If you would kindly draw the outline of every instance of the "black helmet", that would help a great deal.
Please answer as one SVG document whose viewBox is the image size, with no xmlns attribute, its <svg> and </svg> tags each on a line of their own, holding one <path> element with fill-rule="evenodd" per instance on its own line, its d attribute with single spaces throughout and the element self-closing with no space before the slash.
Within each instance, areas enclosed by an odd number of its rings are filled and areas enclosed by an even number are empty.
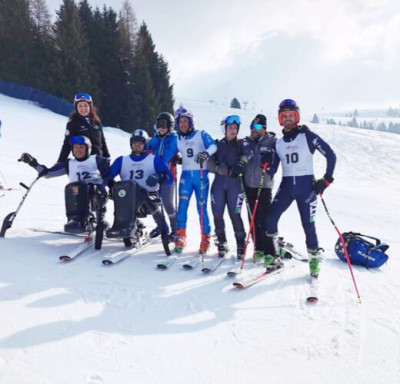
<svg viewBox="0 0 400 384">
<path fill-rule="evenodd" d="M 280 103 L 278 112 L 278 116 L 280 125 L 284 125 L 281 117 L 281 113 L 285 111 L 294 111 L 296 116 L 296 124 L 298 124 L 300 120 L 300 112 L 298 104 L 293 100 L 291 99 L 285 99 Z"/>
<path fill-rule="evenodd" d="M 160 127 L 164 127 L 168 128 L 168 130 L 170 133 L 173 129 L 175 124 L 175 120 L 172 114 L 168 112 L 161 112 L 157 117 L 156 124 L 156 128 Z"/>
</svg>

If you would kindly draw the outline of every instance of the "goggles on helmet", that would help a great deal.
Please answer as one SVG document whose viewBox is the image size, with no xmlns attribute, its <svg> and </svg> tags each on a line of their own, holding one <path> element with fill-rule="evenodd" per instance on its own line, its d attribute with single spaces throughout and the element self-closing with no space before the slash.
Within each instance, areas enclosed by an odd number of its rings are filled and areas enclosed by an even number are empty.
<svg viewBox="0 0 400 384">
<path fill-rule="evenodd" d="M 237 124 L 239 126 L 241 124 L 241 120 L 239 116 L 237 115 L 230 115 L 225 118 L 225 125 Z"/>
<path fill-rule="evenodd" d="M 282 108 L 289 109 L 293 109 L 295 110 L 299 108 L 297 104 L 294 100 L 290 99 L 286 99 L 282 101 L 279 106 L 279 109 L 284 109 Z"/>
<path fill-rule="evenodd" d="M 78 93 L 75 95 L 74 102 L 75 104 L 79 102 L 80 101 L 85 101 L 89 103 L 92 103 L 92 97 L 87 93 Z"/>
<path fill-rule="evenodd" d="M 158 119 L 157 122 L 157 128 L 161 128 L 168 129 L 169 127 L 170 122 L 165 119 Z"/>
<path fill-rule="evenodd" d="M 70 145 L 72 146 L 76 144 L 81 144 L 79 145 L 86 144 L 87 144 L 86 139 L 82 136 L 73 136 L 70 140 Z"/>
</svg>

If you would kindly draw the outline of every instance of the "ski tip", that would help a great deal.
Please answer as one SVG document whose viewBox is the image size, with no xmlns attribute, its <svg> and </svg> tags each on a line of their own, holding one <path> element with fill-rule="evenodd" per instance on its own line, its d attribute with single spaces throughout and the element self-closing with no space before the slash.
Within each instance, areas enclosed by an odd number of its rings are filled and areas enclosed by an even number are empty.
<svg viewBox="0 0 400 384">
<path fill-rule="evenodd" d="M 241 283 L 237 282 L 234 282 L 232 283 L 234 287 L 239 289 L 243 289 L 244 287 Z"/>
<path fill-rule="evenodd" d="M 59 259 L 60 261 L 67 262 L 72 260 L 72 258 L 71 257 L 67 255 L 62 255 L 64 256 L 60 256 Z"/>
<path fill-rule="evenodd" d="M 188 264 L 187 264 L 183 264 L 183 268 L 189 270 L 194 268 L 190 265 Z"/>
<path fill-rule="evenodd" d="M 168 267 L 163 264 L 157 264 L 157 269 L 166 270 L 167 268 Z"/>
<path fill-rule="evenodd" d="M 227 276 L 230 277 L 234 277 L 238 274 L 235 272 L 229 271 L 228 273 L 227 271 Z"/>
<path fill-rule="evenodd" d="M 201 270 L 203 273 L 207 273 L 211 272 L 211 269 L 210 268 L 204 268 Z"/>
<path fill-rule="evenodd" d="M 113 264 L 113 262 L 109 260 L 102 260 L 102 264 L 108 266 Z"/>
<path fill-rule="evenodd" d="M 306 301 L 308 303 L 316 303 L 318 302 L 318 298 L 314 296 L 311 296 L 307 298 Z"/>
</svg>

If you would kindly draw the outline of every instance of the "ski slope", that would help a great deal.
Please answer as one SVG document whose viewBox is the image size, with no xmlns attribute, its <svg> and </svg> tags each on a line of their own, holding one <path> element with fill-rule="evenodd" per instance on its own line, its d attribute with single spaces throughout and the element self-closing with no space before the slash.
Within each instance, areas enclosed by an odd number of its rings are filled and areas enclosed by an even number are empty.
<svg viewBox="0 0 400 384">
<path fill-rule="evenodd" d="M 153 244 L 115 267 L 101 266 L 101 252 L 90 252 L 70 264 L 61 264 L 57 258 L 80 241 L 72 237 L 34 232 L 28 228 L 62 230 L 65 220 L 63 190 L 68 181 L 67 177 L 38 181 L 27 198 L 12 227 L 0 241 L 0 384 L 129 384 L 184 384 L 255 383 L 400 384 L 400 283 L 398 278 L 400 249 L 399 230 L 400 205 L 398 195 L 400 187 L 400 135 L 354 129 L 340 126 L 307 124 L 332 146 L 338 157 L 334 184 L 323 194 L 330 212 L 341 232 L 352 230 L 379 237 L 389 244 L 389 262 L 377 271 L 354 266 L 354 272 L 362 300 L 359 305 L 347 265 L 337 258 L 334 251 L 337 235 L 320 203 L 318 207 L 317 226 L 320 243 L 326 250 L 320 277 L 319 301 L 317 305 L 306 305 L 308 265 L 293 262 L 281 273 L 270 277 L 246 290 L 234 290 L 226 273 L 230 266 L 228 260 L 212 274 L 202 274 L 199 267 L 191 271 L 183 270 L 182 264 L 198 246 L 200 239 L 199 223 L 193 200 L 190 209 L 188 231 L 191 235 L 188 250 L 169 270 L 161 271 L 154 268 L 163 255 L 161 243 Z M 61 147 L 66 119 L 27 102 L 0 95 L 0 118 L 3 123 L 0 141 L 0 181 L 7 186 L 18 188 L 19 181 L 30 184 L 37 175 L 31 167 L 16 161 L 22 152 L 29 152 L 48 167 L 56 161 Z M 258 111 L 239 111 L 207 103 L 183 100 L 185 106 L 194 112 L 199 127 L 208 131 L 216 138 L 223 137 L 218 123 L 228 114 L 240 112 L 243 120 L 240 135 L 247 135 L 249 123 Z M 296 206 L 294 204 L 281 218 L 280 233 L 305 253 L 304 236 Z M 113 159 L 129 152 L 129 135 L 116 129 L 105 128 L 106 137 Z M 8 191 L 0 200 L 0 221 L 18 206 L 24 190 Z M 326 161 L 317 153 L 315 159 L 316 176 L 322 177 Z M 280 135 L 280 130 L 274 117 L 268 116 L 269 129 Z M 228 217 L 227 226 L 230 243 L 235 244 L 232 228 Z M 112 202 L 109 202 L 107 217 L 112 222 Z M 103 248 L 116 247 L 118 243 L 106 241 Z M 155 226 L 150 217 L 146 222 L 149 231 Z M 281 178 L 278 173 L 275 191 Z"/>
</svg>

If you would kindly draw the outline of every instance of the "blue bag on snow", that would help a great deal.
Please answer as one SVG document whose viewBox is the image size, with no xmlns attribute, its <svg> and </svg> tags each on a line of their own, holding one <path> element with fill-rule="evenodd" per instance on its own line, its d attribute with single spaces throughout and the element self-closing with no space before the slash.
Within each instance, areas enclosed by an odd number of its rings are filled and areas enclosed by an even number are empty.
<svg viewBox="0 0 400 384">
<path fill-rule="evenodd" d="M 385 252 L 390 246 L 382 242 L 378 239 L 374 237 L 352 232 L 347 232 L 342 234 L 346 245 L 351 264 L 364 266 L 367 268 L 377 268 L 387 262 L 388 256 Z M 339 237 L 334 248 L 337 255 L 341 260 L 346 262 L 345 256 L 341 242 Z M 374 244 L 362 237 L 364 237 L 375 240 L 376 244 Z"/>
</svg>

